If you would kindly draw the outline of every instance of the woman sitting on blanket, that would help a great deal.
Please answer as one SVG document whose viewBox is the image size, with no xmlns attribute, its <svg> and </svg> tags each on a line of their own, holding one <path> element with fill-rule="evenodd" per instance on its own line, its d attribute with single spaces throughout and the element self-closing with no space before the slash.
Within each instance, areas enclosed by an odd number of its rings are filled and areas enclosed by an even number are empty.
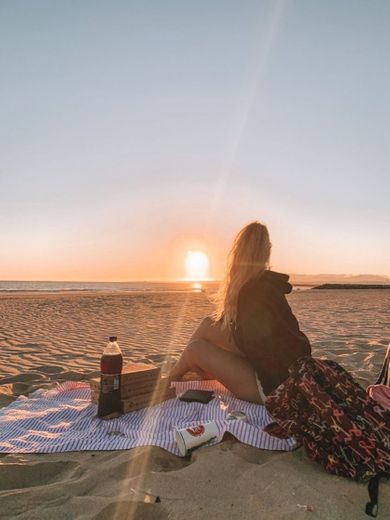
<svg viewBox="0 0 390 520">
<path fill-rule="evenodd" d="M 300 331 L 298 323 L 285 297 L 292 289 L 288 275 L 268 270 L 271 248 L 267 227 L 259 222 L 252 222 L 243 228 L 236 237 L 230 252 L 224 280 L 216 297 L 216 310 L 213 316 L 204 318 L 190 339 L 179 360 L 170 373 L 170 381 L 180 380 L 188 371 L 195 371 L 204 378 L 217 379 L 238 398 L 257 403 L 264 403 L 266 395 L 270 393 L 288 377 L 288 368 L 298 357 L 311 355 L 310 343 L 304 333 Z"/>
</svg>

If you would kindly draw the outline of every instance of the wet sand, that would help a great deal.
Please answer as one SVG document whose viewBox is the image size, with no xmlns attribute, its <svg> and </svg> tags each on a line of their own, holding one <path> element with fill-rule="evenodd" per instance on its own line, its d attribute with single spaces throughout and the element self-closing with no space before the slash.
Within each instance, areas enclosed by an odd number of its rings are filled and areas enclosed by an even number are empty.
<svg viewBox="0 0 390 520">
<path fill-rule="evenodd" d="M 217 518 L 238 518 L 293 519 L 298 518 L 351 519 L 368 518 L 362 511 L 367 497 L 366 486 L 326 474 L 320 466 L 309 461 L 302 450 L 289 453 L 273 453 L 245 446 L 231 438 L 216 446 L 203 448 L 185 458 L 179 458 L 158 448 L 138 448 L 129 451 L 40 455 L 6 455 L 0 457 L 0 518 L 49 519 L 202 518 L 207 514 Z M 109 335 L 116 334 L 126 360 L 162 364 L 164 360 L 177 358 L 197 323 L 212 310 L 208 292 L 136 293 L 83 293 L 17 293 L 0 295 L 0 406 L 5 406 L 20 395 L 67 380 L 86 380 L 97 375 L 100 355 Z M 338 361 L 365 387 L 376 380 L 390 336 L 390 293 L 386 291 L 343 291 L 310 290 L 293 292 L 289 301 L 313 347 L 313 354 Z M 380 490 L 380 519 L 390 515 L 390 485 L 384 482 Z M 157 495 L 162 502 L 154 503 Z"/>
</svg>

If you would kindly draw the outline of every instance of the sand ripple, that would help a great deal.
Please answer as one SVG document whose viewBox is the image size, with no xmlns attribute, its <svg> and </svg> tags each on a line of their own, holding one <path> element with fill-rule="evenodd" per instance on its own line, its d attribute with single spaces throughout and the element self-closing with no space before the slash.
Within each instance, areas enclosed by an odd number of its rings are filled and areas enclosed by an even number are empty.
<svg viewBox="0 0 390 520">
<path fill-rule="evenodd" d="M 0 314 L 2 321 L 0 332 L 0 384 L 13 388 L 14 394 L 28 393 L 38 387 L 48 386 L 54 381 L 89 379 L 97 374 L 100 355 L 109 335 L 116 334 L 126 360 L 150 362 L 161 364 L 168 358 L 174 359 L 178 357 L 198 322 L 213 310 L 208 293 L 147 293 L 106 294 L 46 294 L 4 295 L 0 296 Z M 383 291 L 312 291 L 296 292 L 289 296 L 289 301 L 300 322 L 302 330 L 307 334 L 312 343 L 314 355 L 335 359 L 351 372 L 363 384 L 373 383 L 380 368 L 386 347 L 390 340 L 390 293 Z"/>
</svg>

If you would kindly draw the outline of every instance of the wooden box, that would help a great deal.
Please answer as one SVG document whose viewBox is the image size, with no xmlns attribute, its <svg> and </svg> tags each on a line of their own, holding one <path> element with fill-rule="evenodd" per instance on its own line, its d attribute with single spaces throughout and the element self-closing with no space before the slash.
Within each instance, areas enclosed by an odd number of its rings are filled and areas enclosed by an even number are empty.
<svg viewBox="0 0 390 520">
<path fill-rule="evenodd" d="M 140 393 L 146 393 L 151 392 L 154 388 L 161 375 L 161 369 L 152 364 L 138 363 L 132 363 L 124 366 L 121 375 L 121 395 L 123 399 L 137 395 Z M 98 401 L 100 390 L 100 377 L 98 377 L 90 380 L 91 394 L 91 399 L 94 403 Z"/>
<path fill-rule="evenodd" d="M 165 400 L 175 398 L 176 393 L 174 388 L 168 388 L 167 378 L 161 377 L 161 369 L 153 365 L 140 363 L 133 363 L 124 366 L 121 376 L 121 387 L 122 413 L 126 413 L 132 411 L 155 405 Z M 100 377 L 90 380 L 92 402 L 98 403 L 100 391 Z"/>
<path fill-rule="evenodd" d="M 148 394 L 144 394 L 124 400 L 122 400 L 122 413 L 126 413 L 144 408 L 158 404 L 166 400 L 176 398 L 176 393 L 174 388 L 169 388 L 161 391 L 156 390 Z"/>
</svg>

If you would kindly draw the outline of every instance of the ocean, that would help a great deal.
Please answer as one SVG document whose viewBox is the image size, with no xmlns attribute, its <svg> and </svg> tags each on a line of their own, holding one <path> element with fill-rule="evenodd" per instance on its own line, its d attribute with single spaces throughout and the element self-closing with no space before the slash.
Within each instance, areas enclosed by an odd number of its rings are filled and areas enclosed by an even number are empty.
<svg viewBox="0 0 390 520">
<path fill-rule="evenodd" d="M 154 282 L 146 281 L 124 282 L 93 282 L 75 281 L 71 282 L 55 281 L 0 281 L 0 292 L 70 292 L 74 291 L 99 292 L 204 292 L 212 292 L 218 289 L 219 281 L 190 281 L 185 280 L 181 281 Z M 293 290 L 300 290 L 309 289 L 311 286 L 306 286 L 296 285 Z"/>
<path fill-rule="evenodd" d="M 131 282 L 114 282 L 56 281 L 0 281 L 0 292 L 54 292 L 77 291 L 100 292 L 186 292 L 195 290 L 210 289 L 218 288 L 218 281 L 209 281 L 195 282 L 191 281 L 159 282 L 139 281 Z"/>
</svg>

